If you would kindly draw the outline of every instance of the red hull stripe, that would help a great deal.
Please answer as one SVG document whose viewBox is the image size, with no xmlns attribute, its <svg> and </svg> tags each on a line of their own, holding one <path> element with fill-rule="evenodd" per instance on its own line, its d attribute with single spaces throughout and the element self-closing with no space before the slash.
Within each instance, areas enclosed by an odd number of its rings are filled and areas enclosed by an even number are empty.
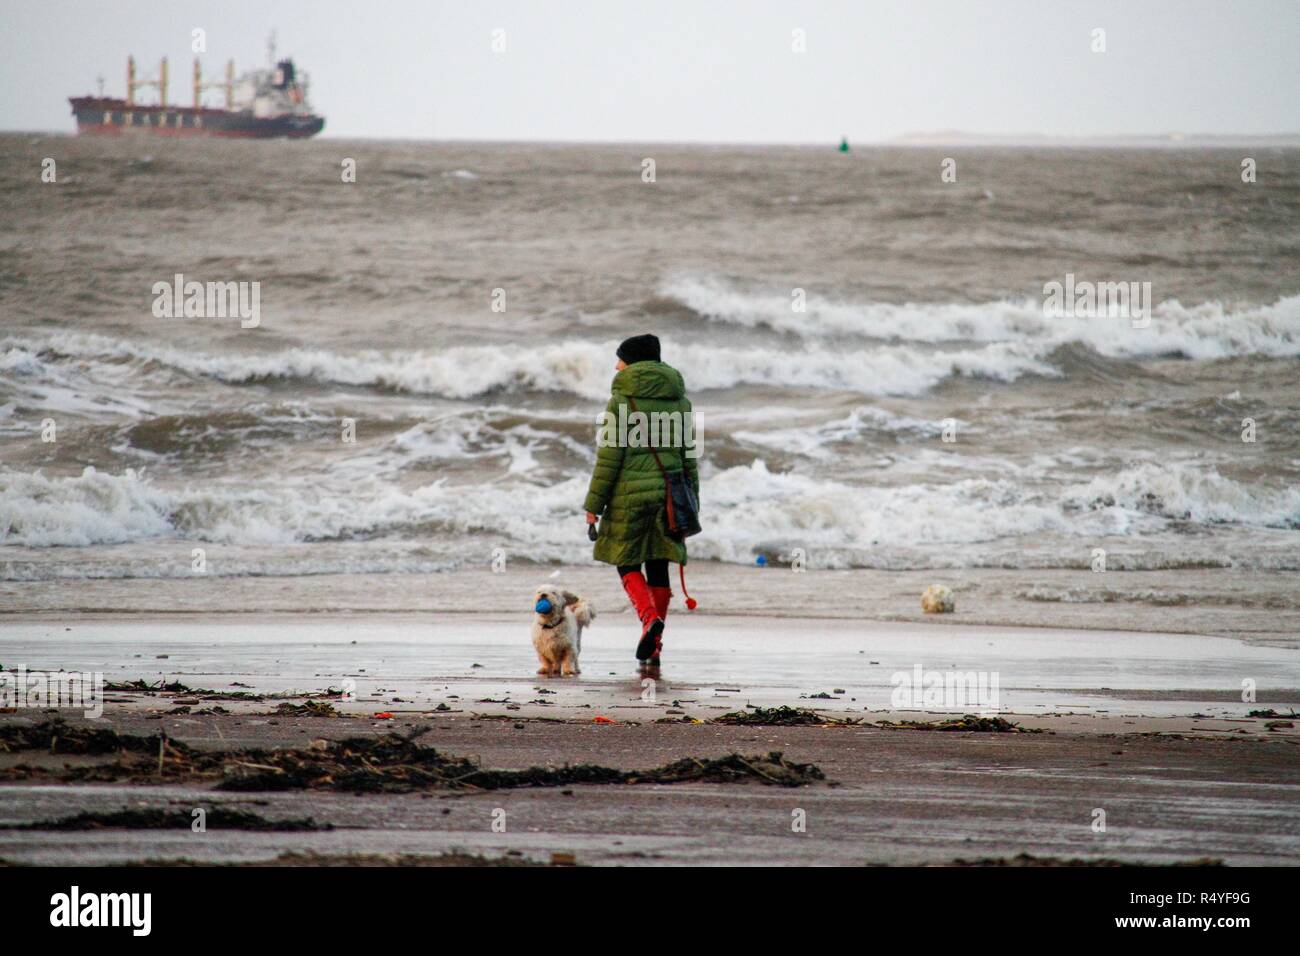
<svg viewBox="0 0 1300 956">
<path fill-rule="evenodd" d="M 155 135 L 183 137 L 252 138 L 308 138 L 313 135 L 315 131 L 295 132 L 263 132 L 252 130 L 227 130 L 193 127 L 182 127 L 126 126 L 115 124 L 85 124 L 78 126 L 78 133 L 84 135 L 119 135 L 145 133 Z"/>
</svg>

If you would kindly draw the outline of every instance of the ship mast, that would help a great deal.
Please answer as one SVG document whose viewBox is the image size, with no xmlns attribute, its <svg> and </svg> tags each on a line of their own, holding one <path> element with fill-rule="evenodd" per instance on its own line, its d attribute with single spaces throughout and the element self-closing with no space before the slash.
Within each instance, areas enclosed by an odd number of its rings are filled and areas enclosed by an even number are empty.
<svg viewBox="0 0 1300 956">
<path fill-rule="evenodd" d="M 153 80 L 137 80 L 134 56 L 128 56 L 127 69 L 127 90 L 126 101 L 128 105 L 134 105 L 136 90 L 143 88 L 154 88 L 158 90 L 160 103 L 164 108 L 167 104 L 168 66 L 166 56 L 161 60 L 158 78 Z"/>
<path fill-rule="evenodd" d="M 202 82 L 201 73 L 200 58 L 195 56 L 193 68 L 193 95 L 195 108 L 202 108 L 201 98 L 203 90 L 212 89 L 223 89 L 225 93 L 225 106 L 227 110 L 233 109 L 234 63 L 233 57 L 227 61 L 225 81 Z"/>
</svg>

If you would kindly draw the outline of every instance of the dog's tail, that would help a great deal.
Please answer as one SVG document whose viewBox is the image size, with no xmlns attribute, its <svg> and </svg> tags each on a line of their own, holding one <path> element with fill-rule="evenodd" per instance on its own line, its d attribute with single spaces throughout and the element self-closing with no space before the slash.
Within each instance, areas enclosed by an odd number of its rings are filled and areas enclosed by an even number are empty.
<svg viewBox="0 0 1300 956">
<path fill-rule="evenodd" d="M 571 608 L 579 625 L 584 626 L 589 626 L 596 616 L 596 610 L 592 604 L 585 600 L 581 600 L 573 604 Z"/>
</svg>

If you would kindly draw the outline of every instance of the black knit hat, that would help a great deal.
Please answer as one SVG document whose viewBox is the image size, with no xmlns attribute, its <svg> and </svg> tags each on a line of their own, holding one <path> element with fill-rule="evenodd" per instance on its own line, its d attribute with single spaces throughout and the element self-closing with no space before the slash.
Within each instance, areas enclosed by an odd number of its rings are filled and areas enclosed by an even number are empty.
<svg viewBox="0 0 1300 956">
<path fill-rule="evenodd" d="M 628 365 L 643 361 L 660 361 L 660 341 L 654 334 L 643 334 L 628 338 L 622 342 L 616 350 L 616 354 L 622 361 Z"/>
</svg>

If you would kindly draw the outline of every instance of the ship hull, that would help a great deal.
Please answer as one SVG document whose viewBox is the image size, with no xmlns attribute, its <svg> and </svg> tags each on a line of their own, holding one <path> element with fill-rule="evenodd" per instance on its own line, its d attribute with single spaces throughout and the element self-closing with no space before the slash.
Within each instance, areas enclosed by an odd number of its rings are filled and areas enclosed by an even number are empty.
<svg viewBox="0 0 1300 956">
<path fill-rule="evenodd" d="M 197 136 L 243 138 L 309 138 L 323 130 L 324 118 L 316 115 L 288 114 L 271 117 L 256 117 L 252 113 L 205 108 L 128 104 L 125 100 L 90 97 L 69 98 L 80 134 L 101 134 L 114 135 L 136 133 L 171 136 Z"/>
</svg>

